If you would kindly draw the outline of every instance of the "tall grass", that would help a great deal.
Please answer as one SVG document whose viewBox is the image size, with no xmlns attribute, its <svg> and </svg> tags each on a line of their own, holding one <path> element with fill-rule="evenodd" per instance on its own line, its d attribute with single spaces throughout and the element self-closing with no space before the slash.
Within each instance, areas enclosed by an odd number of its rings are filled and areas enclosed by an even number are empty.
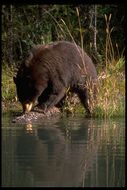
<svg viewBox="0 0 127 190">
<path fill-rule="evenodd" d="M 123 55 L 120 55 L 118 48 L 118 45 L 116 44 L 118 54 L 119 55 L 115 57 L 114 48 L 112 43 L 111 34 L 113 30 L 113 28 L 110 29 L 110 23 L 112 15 L 110 13 L 109 17 L 105 14 L 106 28 L 105 30 L 106 34 L 104 54 L 104 56 L 105 54 L 103 70 L 99 65 L 97 69 L 98 71 L 97 94 L 97 101 L 95 101 L 93 94 L 92 89 L 89 88 L 90 84 L 89 85 L 90 81 L 88 79 L 87 84 L 87 86 L 89 90 L 90 97 L 91 97 L 89 101 L 89 106 L 92 112 L 92 116 L 95 117 L 109 117 L 117 117 L 124 116 L 125 112 L 125 75 L 124 73 L 125 59 Z M 83 111 L 82 107 L 79 106 L 78 110 L 77 107 L 77 101 L 72 101 L 72 105 L 70 102 L 68 96 L 67 99 L 65 106 L 65 111 L 68 111 L 72 113 L 76 112 L 80 110 L 81 110 L 82 113 Z M 83 39 L 81 27 L 80 18 L 79 12 L 77 7 L 76 11 L 78 18 L 81 40 L 81 45 L 83 49 Z M 69 34 L 70 35 L 73 41 L 75 41 L 74 40 L 68 28 Z M 65 22 L 63 22 L 64 24 L 65 26 Z"/>
<path fill-rule="evenodd" d="M 95 109 L 93 113 L 94 116 L 105 117 L 111 117 L 120 116 L 124 116 L 125 110 L 125 77 L 124 73 L 125 59 L 122 54 L 120 57 L 120 55 L 115 58 L 114 54 L 114 50 L 111 38 L 111 33 L 113 30 L 113 28 L 110 29 L 110 23 L 111 17 L 112 15 L 110 14 L 108 18 L 105 14 L 106 28 L 106 33 L 105 52 L 105 67 L 104 69 L 99 71 L 98 78 L 99 82 L 98 91 L 98 101 L 96 106 L 95 104 Z"/>
<path fill-rule="evenodd" d="M 125 110 L 125 78 L 124 73 L 119 70 L 123 69 L 125 62 L 124 58 L 122 58 L 122 57 L 117 60 L 112 61 L 105 69 L 105 70 L 100 72 L 99 75 L 99 82 L 97 100 L 97 105 L 95 105 L 94 109 L 93 116 L 102 117 L 107 117 L 124 116 Z"/>
</svg>

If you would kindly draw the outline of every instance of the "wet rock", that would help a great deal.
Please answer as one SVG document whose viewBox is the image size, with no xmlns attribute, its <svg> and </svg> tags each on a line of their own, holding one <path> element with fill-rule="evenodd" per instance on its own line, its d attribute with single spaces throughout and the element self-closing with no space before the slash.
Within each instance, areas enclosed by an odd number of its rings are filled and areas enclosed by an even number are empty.
<svg viewBox="0 0 127 190">
<path fill-rule="evenodd" d="M 15 117 L 12 121 L 12 122 L 17 123 L 27 123 L 31 122 L 36 121 L 39 119 L 48 118 L 55 115 L 60 114 L 61 112 L 58 108 L 54 107 L 50 109 L 46 112 L 42 111 L 44 110 L 39 109 L 39 108 L 32 111 L 28 113 L 22 114 L 19 116 Z"/>
</svg>

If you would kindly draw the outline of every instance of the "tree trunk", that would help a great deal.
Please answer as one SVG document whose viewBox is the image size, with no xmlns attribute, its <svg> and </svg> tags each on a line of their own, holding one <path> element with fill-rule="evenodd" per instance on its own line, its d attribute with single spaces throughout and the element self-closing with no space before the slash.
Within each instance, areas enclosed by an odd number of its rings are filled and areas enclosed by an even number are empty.
<svg viewBox="0 0 127 190">
<path fill-rule="evenodd" d="M 95 4 L 94 6 L 94 39 L 92 40 L 94 40 L 93 44 L 94 48 L 94 50 L 97 54 L 97 8 Z"/>
<path fill-rule="evenodd" d="M 12 6 L 11 4 L 8 8 L 8 50 L 7 48 L 8 54 L 8 64 L 11 65 L 12 65 L 13 61 L 13 28 L 12 13 Z"/>
</svg>

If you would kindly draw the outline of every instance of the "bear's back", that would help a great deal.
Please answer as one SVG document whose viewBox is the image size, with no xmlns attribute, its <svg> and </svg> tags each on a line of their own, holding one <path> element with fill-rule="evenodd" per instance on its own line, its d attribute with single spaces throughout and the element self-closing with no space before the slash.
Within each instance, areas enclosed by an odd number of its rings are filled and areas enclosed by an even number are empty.
<svg viewBox="0 0 127 190">
<path fill-rule="evenodd" d="M 53 42 L 47 45 L 35 45 L 31 50 L 29 53 L 29 55 L 26 60 L 25 64 L 27 67 L 34 66 L 37 64 L 41 63 L 45 67 L 54 69 L 53 68 L 53 66 L 56 70 L 58 67 L 60 71 L 61 69 L 61 72 L 65 70 L 71 70 L 71 74 L 73 71 L 73 73 L 78 72 L 83 74 L 92 76 L 92 78 L 97 78 L 97 75 L 95 67 L 91 59 L 79 46 L 74 43 L 66 41 L 60 41 L 56 42 Z"/>
<path fill-rule="evenodd" d="M 71 67 L 72 63 L 74 68 L 76 64 L 79 64 L 81 68 L 82 66 L 81 62 L 83 61 L 83 55 L 86 56 L 84 52 L 85 51 L 82 51 L 80 47 L 73 43 L 66 41 L 59 41 L 57 42 L 53 42 L 47 45 L 35 45 L 30 51 L 27 56 L 25 63 L 28 67 L 36 62 L 37 61 L 34 61 L 32 62 L 33 59 L 36 60 L 42 59 L 44 61 L 42 62 L 47 62 L 50 64 L 51 60 L 53 63 L 54 64 L 58 64 L 59 61 L 62 64 L 69 64 Z"/>
</svg>

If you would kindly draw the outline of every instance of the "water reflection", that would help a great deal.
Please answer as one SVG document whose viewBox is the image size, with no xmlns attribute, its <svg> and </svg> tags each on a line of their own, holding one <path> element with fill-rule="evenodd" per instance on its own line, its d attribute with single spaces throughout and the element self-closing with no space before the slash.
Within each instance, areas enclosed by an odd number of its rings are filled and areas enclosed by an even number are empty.
<svg viewBox="0 0 127 190">
<path fill-rule="evenodd" d="M 124 121 L 104 121 L 92 120 L 81 118 L 66 118 L 60 119 L 61 118 L 50 121 L 43 121 L 43 124 L 37 124 L 19 125 L 3 122 L 2 135 L 2 185 L 8 187 L 84 187 L 123 187 L 125 184 L 125 156 L 124 152 L 125 148 L 124 139 Z"/>
</svg>

